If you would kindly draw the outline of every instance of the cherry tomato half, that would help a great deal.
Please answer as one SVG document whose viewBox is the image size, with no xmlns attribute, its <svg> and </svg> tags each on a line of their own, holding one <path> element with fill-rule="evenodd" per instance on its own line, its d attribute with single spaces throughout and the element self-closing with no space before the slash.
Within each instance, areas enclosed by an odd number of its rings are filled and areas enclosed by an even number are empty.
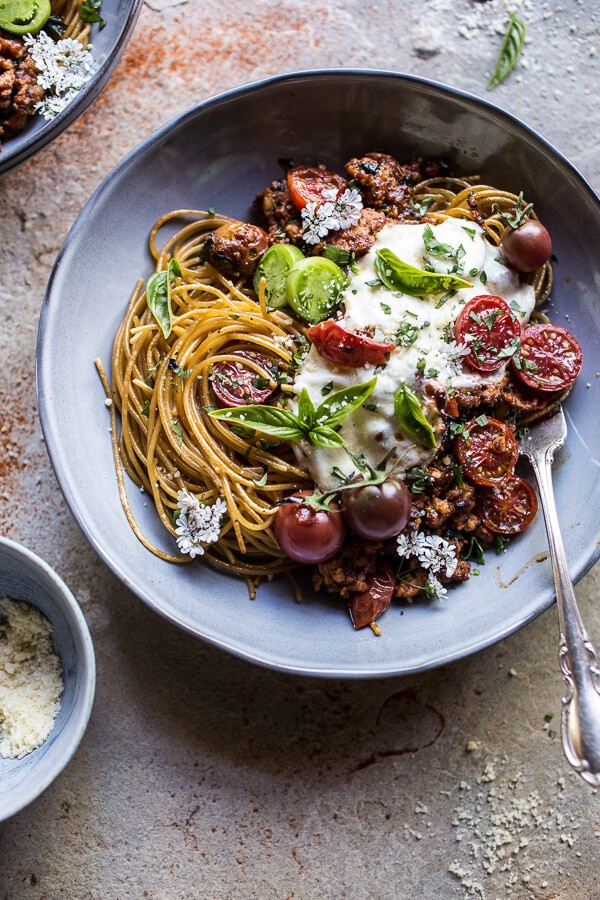
<svg viewBox="0 0 600 900">
<path fill-rule="evenodd" d="M 272 359 L 258 352 L 249 350 L 234 351 L 233 355 L 240 358 L 239 362 L 228 361 L 218 362 L 213 366 L 210 380 L 214 393 L 221 404 L 227 407 L 239 407 L 252 404 L 260 404 L 265 402 L 277 391 L 277 383 L 273 386 L 276 364 Z M 260 374 L 241 360 L 252 359 L 264 372 Z"/>
<path fill-rule="evenodd" d="M 307 334 L 321 356 L 336 365 L 344 367 L 355 368 L 368 364 L 375 365 L 384 363 L 396 345 L 392 343 L 378 342 L 366 337 L 350 332 L 345 329 L 334 320 L 329 319 L 309 328 Z"/>
<path fill-rule="evenodd" d="M 455 322 L 455 341 L 465 343 L 472 351 L 463 359 L 473 369 L 484 372 L 497 370 L 507 359 L 499 354 L 510 346 L 521 334 L 520 322 L 503 299 L 497 296 L 479 295 L 468 301 L 461 311 Z"/>
<path fill-rule="evenodd" d="M 504 534 L 518 534 L 527 528 L 537 513 L 538 504 L 536 496 L 531 486 L 525 479 L 513 475 L 500 485 L 483 491 L 480 497 L 480 511 L 484 524 L 492 531 Z"/>
<path fill-rule="evenodd" d="M 364 485 L 344 491 L 341 495 L 344 519 L 349 527 L 358 535 L 368 540 L 384 540 L 397 535 L 404 529 L 409 520 L 412 506 L 411 493 L 405 484 L 398 478 L 391 477 L 379 485 Z"/>
<path fill-rule="evenodd" d="M 487 486 L 501 485 L 512 473 L 519 455 L 518 446 L 513 433 L 507 424 L 489 417 L 480 417 L 486 421 L 481 425 L 474 418 L 465 427 L 467 435 L 461 435 L 456 439 L 455 450 L 463 469 L 464 475 L 475 484 Z"/>
<path fill-rule="evenodd" d="M 552 252 L 552 242 L 548 231 L 538 220 L 528 219 L 516 229 L 508 227 L 504 230 L 500 243 L 500 248 L 502 255 L 508 264 L 519 272 L 528 273 L 533 272 L 549 260 Z"/>
<path fill-rule="evenodd" d="M 275 538 L 282 551 L 293 560 L 305 564 L 316 564 L 330 559 L 342 546 L 346 531 L 339 507 L 334 503 L 329 504 L 329 510 L 318 510 L 307 503 L 299 502 L 289 502 L 279 507 L 275 521 Z M 292 496 L 299 498 L 311 496 L 311 491 L 302 491 Z"/>
<path fill-rule="evenodd" d="M 520 352 L 513 358 L 513 368 L 515 373 L 525 385 L 538 391 L 549 392 L 563 390 L 573 383 L 581 370 L 582 362 L 582 350 L 577 340 L 566 328 L 552 324 L 539 324 L 526 329 L 523 333 Z"/>
<path fill-rule="evenodd" d="M 390 604 L 395 589 L 395 576 L 394 569 L 390 563 L 380 561 L 366 591 L 353 593 L 349 602 L 349 610 L 354 628 L 359 629 L 372 623 L 383 614 Z"/>
<path fill-rule="evenodd" d="M 287 178 L 291 201 L 297 209 L 301 210 L 310 202 L 318 202 L 323 199 L 322 195 L 325 190 L 334 188 L 342 192 L 348 185 L 344 178 L 328 170 L 323 166 L 300 166 L 289 170 Z"/>
</svg>

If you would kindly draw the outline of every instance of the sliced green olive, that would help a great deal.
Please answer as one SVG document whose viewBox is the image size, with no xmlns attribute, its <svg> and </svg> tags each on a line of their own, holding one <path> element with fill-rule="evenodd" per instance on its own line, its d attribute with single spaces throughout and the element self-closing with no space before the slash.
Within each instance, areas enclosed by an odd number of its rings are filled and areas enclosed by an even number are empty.
<svg viewBox="0 0 600 900">
<path fill-rule="evenodd" d="M 313 324 L 320 322 L 330 316 L 338 306 L 341 293 L 346 285 L 346 275 L 333 261 L 323 257 L 308 257 L 297 262 L 290 271 L 286 279 L 286 291 L 288 303 L 298 316 Z"/>
<path fill-rule="evenodd" d="M 304 258 L 302 251 L 294 245 L 286 244 L 274 244 L 263 255 L 256 270 L 253 283 L 256 293 L 258 293 L 260 281 L 263 276 L 266 280 L 265 289 L 266 302 L 268 306 L 278 308 L 287 305 L 286 284 L 287 275 L 295 264 Z"/>
</svg>

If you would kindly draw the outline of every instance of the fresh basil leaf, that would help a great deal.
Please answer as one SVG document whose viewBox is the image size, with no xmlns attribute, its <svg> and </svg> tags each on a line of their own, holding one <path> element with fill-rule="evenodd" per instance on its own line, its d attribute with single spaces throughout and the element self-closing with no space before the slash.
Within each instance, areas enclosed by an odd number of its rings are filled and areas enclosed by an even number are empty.
<svg viewBox="0 0 600 900">
<path fill-rule="evenodd" d="M 524 45 L 526 30 L 524 22 L 517 14 L 513 12 L 509 21 L 508 27 L 502 44 L 496 66 L 488 84 L 488 90 L 492 89 L 502 82 L 509 74 L 515 66 L 521 54 Z"/>
<path fill-rule="evenodd" d="M 430 225 L 427 225 L 423 232 L 423 242 L 428 253 L 438 257 L 448 257 L 454 255 L 454 249 L 451 245 L 442 243 L 437 240 Z"/>
<path fill-rule="evenodd" d="M 433 449 L 438 448 L 436 437 L 430 424 L 425 416 L 416 394 L 404 383 L 398 389 L 394 397 L 394 412 L 401 429 L 405 434 L 424 446 Z"/>
<path fill-rule="evenodd" d="M 290 411 L 277 407 L 262 405 L 251 405 L 237 408 L 218 409 L 209 413 L 210 417 L 240 425 L 253 431 L 263 433 L 290 442 L 301 440 L 305 435 L 305 430 L 301 425 L 299 418 Z"/>
<path fill-rule="evenodd" d="M 389 249 L 385 248 L 377 251 L 374 265 L 375 271 L 382 283 L 390 290 L 400 290 L 409 295 L 419 297 L 467 287 L 472 287 L 471 283 L 451 274 L 430 273 L 412 266 L 402 261 Z"/>
<path fill-rule="evenodd" d="M 181 446 L 183 439 L 183 431 L 177 419 L 171 425 L 171 429 L 177 435 L 179 445 Z"/>
<path fill-rule="evenodd" d="M 171 281 L 176 277 L 181 277 L 181 269 L 176 259 L 172 258 L 169 262 L 166 270 L 154 273 L 147 281 L 146 290 L 146 296 L 147 304 L 163 333 L 164 337 L 168 338 L 172 330 L 173 317 L 171 303 Z"/>
<path fill-rule="evenodd" d="M 300 394 L 298 404 L 298 417 L 305 428 L 309 430 L 314 423 L 315 417 L 315 410 L 314 405 L 305 387 L 303 388 Z"/>
<path fill-rule="evenodd" d="M 99 23 L 99 29 L 101 30 L 105 27 L 106 21 L 101 17 L 102 0 L 87 0 L 80 8 L 79 12 L 81 21 L 88 23 Z"/>
<path fill-rule="evenodd" d="M 140 411 L 140 414 L 146 417 L 149 417 L 150 404 L 148 398 Z"/>
<path fill-rule="evenodd" d="M 378 379 L 374 377 L 368 382 L 339 390 L 332 393 L 320 404 L 315 413 L 315 420 L 318 426 L 327 426 L 331 428 L 341 423 L 344 419 L 361 406 L 373 391 Z"/>
<path fill-rule="evenodd" d="M 326 245 L 323 252 L 323 255 L 341 267 L 351 263 L 353 256 L 350 252 L 342 248 L 337 247 L 333 245 Z"/>
<path fill-rule="evenodd" d="M 311 444 L 327 448 L 338 448 L 346 446 L 345 442 L 338 433 L 328 426 L 318 426 L 310 431 L 309 438 Z"/>
</svg>

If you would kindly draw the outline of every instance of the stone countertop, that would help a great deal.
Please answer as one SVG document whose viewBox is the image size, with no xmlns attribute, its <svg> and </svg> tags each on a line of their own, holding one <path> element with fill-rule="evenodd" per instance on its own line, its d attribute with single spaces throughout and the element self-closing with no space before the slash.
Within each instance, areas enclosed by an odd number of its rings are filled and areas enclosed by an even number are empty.
<svg viewBox="0 0 600 900">
<path fill-rule="evenodd" d="M 562 687 L 556 658 L 557 628 L 554 608 L 516 635 L 464 661 L 418 676 L 360 683 L 299 678 L 264 670 L 217 651 L 166 623 L 133 597 L 100 562 L 75 525 L 55 481 L 41 438 L 35 399 L 35 342 L 39 307 L 52 262 L 81 206 L 112 167 L 145 136 L 191 105 L 222 90 L 271 74 L 299 69 L 346 66 L 387 68 L 432 78 L 488 98 L 531 124 L 577 165 L 597 190 L 600 186 L 597 91 L 600 85 L 599 13 L 584 1 L 418 0 L 410 4 L 351 0 L 309 4 L 296 0 L 261 0 L 251 7 L 239 2 L 147 0 L 134 36 L 110 83 L 92 107 L 47 149 L 0 182 L 0 302 L 3 326 L 0 332 L 0 532 L 40 552 L 72 587 L 89 621 L 98 659 L 97 695 L 89 727 L 75 759 L 39 800 L 0 828 L 0 898 L 360 898 L 590 898 L 600 897 L 597 874 L 600 821 L 597 794 L 568 770 L 556 737 Z M 492 95 L 486 89 L 510 6 L 519 7 L 529 33 L 521 64 Z M 597 642 L 600 638 L 598 566 L 576 588 L 583 616 Z"/>
</svg>

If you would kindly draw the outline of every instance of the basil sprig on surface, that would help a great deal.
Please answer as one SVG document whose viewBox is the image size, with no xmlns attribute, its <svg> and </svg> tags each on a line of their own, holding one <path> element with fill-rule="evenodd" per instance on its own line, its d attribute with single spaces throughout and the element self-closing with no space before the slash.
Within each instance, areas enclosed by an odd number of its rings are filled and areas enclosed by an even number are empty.
<svg viewBox="0 0 600 900">
<path fill-rule="evenodd" d="M 313 445 L 330 448 L 345 447 L 345 442 L 335 429 L 341 422 L 362 405 L 372 392 L 377 381 L 375 377 L 368 382 L 333 392 L 316 409 L 305 388 L 299 396 L 297 413 L 277 407 L 257 404 L 240 407 L 214 410 L 209 413 L 213 418 L 241 425 L 246 428 L 290 442 L 306 439 Z"/>
<path fill-rule="evenodd" d="M 172 330 L 173 319 L 171 301 L 171 281 L 181 276 L 181 268 L 176 259 L 172 258 L 169 262 L 166 270 L 154 273 L 147 281 L 146 290 L 146 296 L 147 304 L 163 333 L 164 337 L 168 338 Z"/>
<path fill-rule="evenodd" d="M 434 256 L 443 257 L 450 257 L 455 253 L 454 248 L 448 244 L 439 242 L 435 237 L 433 231 L 428 224 L 423 231 L 423 242 L 428 253 Z"/>
<path fill-rule="evenodd" d="M 515 66 L 521 54 L 524 44 L 526 30 L 524 22 L 518 17 L 516 13 L 512 13 L 508 26 L 500 51 L 496 66 L 488 84 L 488 89 L 491 90 L 503 81 L 510 73 Z"/>
<path fill-rule="evenodd" d="M 396 392 L 394 398 L 394 413 L 402 431 L 409 437 L 428 448 L 435 449 L 438 445 L 433 429 L 425 416 L 416 394 L 404 382 Z"/>
<path fill-rule="evenodd" d="M 385 287 L 393 291 L 398 291 L 417 297 L 444 292 L 448 290 L 472 287 L 471 283 L 451 274 L 441 274 L 428 272 L 417 268 L 402 261 L 389 249 L 385 248 L 377 251 L 374 266 L 376 274 Z"/>
</svg>

